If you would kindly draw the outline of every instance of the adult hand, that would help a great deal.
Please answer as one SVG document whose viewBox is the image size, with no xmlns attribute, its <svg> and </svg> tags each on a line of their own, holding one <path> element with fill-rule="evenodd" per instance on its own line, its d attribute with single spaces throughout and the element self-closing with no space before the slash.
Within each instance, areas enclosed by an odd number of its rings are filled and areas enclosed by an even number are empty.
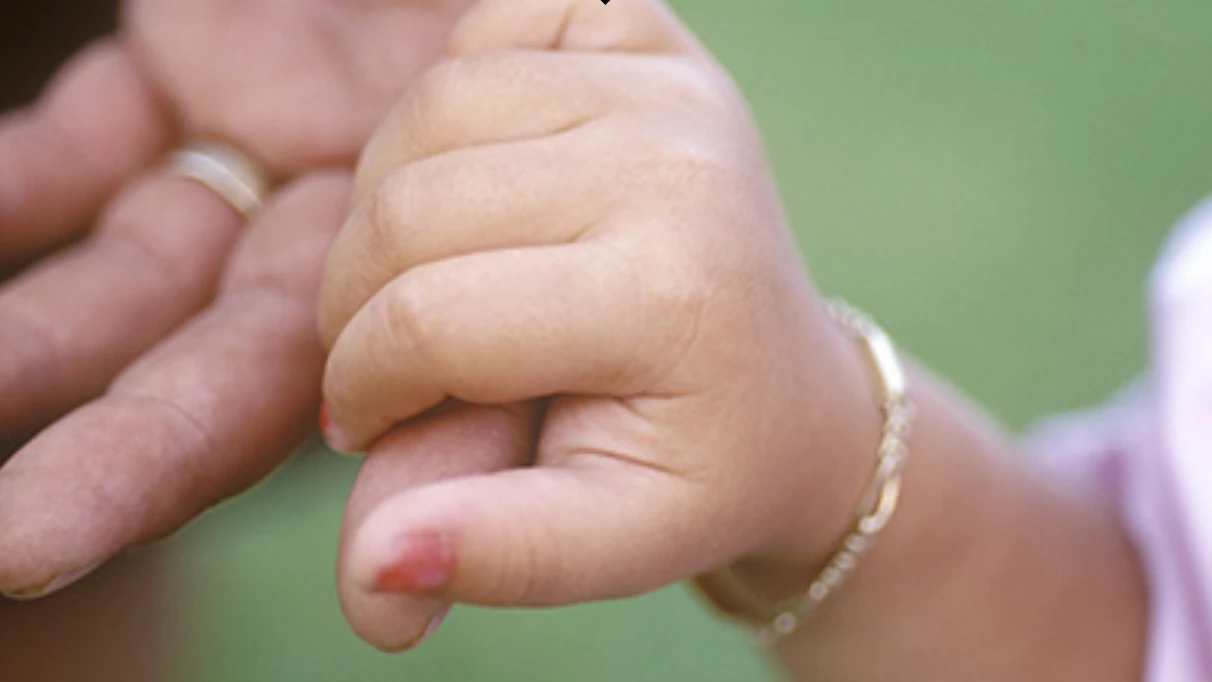
<svg viewBox="0 0 1212 682">
<path fill-rule="evenodd" d="M 461 2 L 341 3 L 285 0 L 133 0 L 127 4 L 122 35 L 87 50 L 66 67 L 39 102 L 0 121 L 0 263 L 18 272 L 0 287 L 0 442 L 17 447 L 49 424 L 0 471 L 0 591 L 33 597 L 58 587 L 126 547 L 160 537 L 211 503 L 242 490 L 282 460 L 314 425 L 322 357 L 311 318 L 323 252 L 347 202 L 342 180 L 326 176 L 297 183 L 245 229 L 241 217 L 208 189 L 149 168 L 164 151 L 190 137 L 210 137 L 234 143 L 285 179 L 328 166 L 352 165 L 372 128 L 413 75 L 435 59 Z"/>
<path fill-rule="evenodd" d="M 541 606 L 630 596 L 744 559 L 810 565 L 822 558 L 843 533 L 865 481 L 879 431 L 876 396 L 852 342 L 829 321 L 799 261 L 756 133 L 741 98 L 726 75 L 669 12 L 655 0 L 602 4 L 580 0 L 485 0 L 465 15 L 448 50 L 452 58 L 422 76 L 396 107 L 365 152 L 356 183 L 356 209 L 332 248 L 321 298 L 321 334 L 331 350 L 324 383 L 331 443 L 344 450 L 370 450 L 366 480 L 355 490 L 342 541 L 340 593 L 355 630 L 387 650 L 408 646 L 448 601 L 507 606 Z M 497 418 L 510 469 L 423 484 L 390 473 L 412 432 L 392 428 L 450 399 L 507 408 L 466 408 L 462 415 Z M 483 457 L 447 449 L 447 458 L 475 471 Z M 432 600 L 421 614 L 412 600 L 419 596 Z"/>
</svg>

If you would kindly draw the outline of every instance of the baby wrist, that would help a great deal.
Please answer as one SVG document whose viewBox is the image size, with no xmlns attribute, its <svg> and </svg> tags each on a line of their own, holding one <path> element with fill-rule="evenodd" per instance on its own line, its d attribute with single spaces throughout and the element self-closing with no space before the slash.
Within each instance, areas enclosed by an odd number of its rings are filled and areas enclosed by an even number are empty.
<svg viewBox="0 0 1212 682">
<path fill-rule="evenodd" d="M 883 422 L 874 471 L 844 537 L 821 567 L 808 574 L 812 581 L 795 598 L 776 604 L 765 602 L 739 580 L 730 567 L 699 580 L 717 606 L 723 606 L 728 615 L 751 624 L 760 642 L 770 646 L 793 632 L 831 595 L 839 589 L 860 563 L 861 558 L 892 519 L 900 501 L 902 472 L 908 457 L 908 438 L 915 411 L 909 395 L 907 374 L 891 338 L 871 318 L 841 302 L 831 302 L 829 308 L 832 319 L 863 351 L 878 381 Z"/>
</svg>

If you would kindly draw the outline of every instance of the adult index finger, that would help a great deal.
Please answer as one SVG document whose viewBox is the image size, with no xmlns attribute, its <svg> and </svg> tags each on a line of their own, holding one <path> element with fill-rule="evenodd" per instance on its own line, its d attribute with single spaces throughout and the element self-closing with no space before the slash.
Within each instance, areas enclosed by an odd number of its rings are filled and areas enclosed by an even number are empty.
<svg viewBox="0 0 1212 682">
<path fill-rule="evenodd" d="M 167 535 L 211 505 L 245 489 L 277 466 L 313 427 L 324 355 L 315 333 L 314 304 L 325 252 L 345 213 L 349 184 L 347 176 L 332 174 L 300 181 L 282 194 L 256 220 L 238 250 L 218 301 L 119 377 L 105 396 L 61 420 L 24 448 L 0 472 L 0 590 L 21 597 L 37 597 L 60 588 L 120 551 Z"/>
<path fill-rule="evenodd" d="M 0 263 L 16 260 L 55 245 L 86 228 L 88 219 L 128 177 L 153 161 L 167 146 L 172 134 L 171 126 L 155 95 L 124 49 L 117 41 L 106 41 L 84 51 L 67 65 L 36 104 L 0 119 Z"/>
</svg>

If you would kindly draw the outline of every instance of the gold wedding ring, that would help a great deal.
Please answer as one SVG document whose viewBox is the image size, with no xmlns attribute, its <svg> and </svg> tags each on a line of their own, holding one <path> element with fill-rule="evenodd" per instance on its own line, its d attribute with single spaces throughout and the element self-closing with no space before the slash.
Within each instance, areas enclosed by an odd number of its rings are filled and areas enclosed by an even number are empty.
<svg viewBox="0 0 1212 682">
<path fill-rule="evenodd" d="M 248 218 L 260 209 L 270 188 L 268 173 L 244 153 L 228 145 L 210 141 L 194 141 L 176 150 L 170 155 L 167 169 L 169 174 L 195 181 L 214 192 L 243 216 Z"/>
</svg>

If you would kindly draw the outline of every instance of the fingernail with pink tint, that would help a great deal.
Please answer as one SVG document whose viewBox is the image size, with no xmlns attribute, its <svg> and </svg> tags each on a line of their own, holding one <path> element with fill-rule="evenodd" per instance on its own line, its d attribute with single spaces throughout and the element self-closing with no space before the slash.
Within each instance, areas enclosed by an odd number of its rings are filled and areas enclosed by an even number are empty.
<svg viewBox="0 0 1212 682">
<path fill-rule="evenodd" d="M 339 427 L 332 422 L 326 405 L 322 405 L 319 412 L 318 419 L 321 432 L 330 449 L 341 454 L 353 455 L 352 444 L 350 440 Z"/>
<path fill-rule="evenodd" d="M 439 534 L 417 534 L 403 537 L 394 547 L 389 560 L 378 570 L 370 589 L 375 592 L 410 593 L 436 592 L 445 588 L 451 579 L 453 571 L 453 555 L 450 548 Z"/>
</svg>

